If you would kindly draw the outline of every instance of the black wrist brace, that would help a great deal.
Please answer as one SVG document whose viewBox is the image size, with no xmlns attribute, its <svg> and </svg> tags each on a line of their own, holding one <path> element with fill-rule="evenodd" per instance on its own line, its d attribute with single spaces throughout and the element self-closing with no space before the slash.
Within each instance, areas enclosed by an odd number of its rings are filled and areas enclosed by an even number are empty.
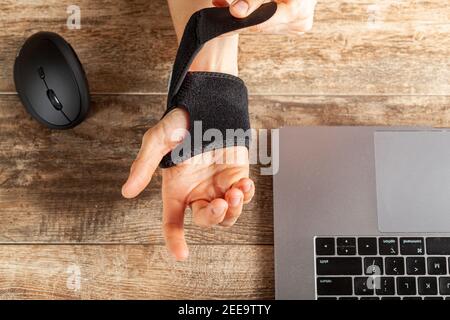
<svg viewBox="0 0 450 320">
<path fill-rule="evenodd" d="M 190 66 L 195 57 L 206 42 L 223 34 L 262 23 L 270 18 L 275 14 L 277 7 L 276 3 L 272 2 L 263 5 L 248 17 L 243 19 L 234 18 L 229 12 L 229 8 L 205 8 L 192 15 L 186 27 L 178 50 L 171 77 L 167 103 L 167 109 L 164 116 L 173 109 L 179 107 L 185 108 L 189 114 L 190 150 L 175 150 L 164 156 L 160 164 L 161 168 L 168 168 L 201 153 L 215 149 L 233 146 L 244 146 L 249 147 L 249 137 L 241 134 L 230 137 L 229 129 L 246 131 L 250 128 L 248 110 L 248 99 L 246 86 L 240 78 L 228 74 L 209 72 L 188 72 Z M 203 136 L 208 129 L 217 129 L 222 135 L 222 141 L 204 141 Z M 194 124 L 201 120 L 201 132 L 196 131 L 200 129 Z M 200 136 L 198 142 L 195 135 Z"/>
</svg>

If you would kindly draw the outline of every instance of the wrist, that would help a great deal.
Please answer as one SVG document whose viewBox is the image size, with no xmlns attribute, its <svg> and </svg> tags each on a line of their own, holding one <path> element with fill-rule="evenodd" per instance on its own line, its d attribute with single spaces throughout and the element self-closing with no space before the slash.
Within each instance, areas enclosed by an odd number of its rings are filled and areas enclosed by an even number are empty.
<svg viewBox="0 0 450 320">
<path fill-rule="evenodd" d="M 194 60 L 190 68 L 190 71 L 197 71 L 218 72 L 230 74 L 237 76 L 238 74 L 238 49 L 239 35 L 234 35 L 232 36 L 220 37 L 207 42 Z"/>
</svg>

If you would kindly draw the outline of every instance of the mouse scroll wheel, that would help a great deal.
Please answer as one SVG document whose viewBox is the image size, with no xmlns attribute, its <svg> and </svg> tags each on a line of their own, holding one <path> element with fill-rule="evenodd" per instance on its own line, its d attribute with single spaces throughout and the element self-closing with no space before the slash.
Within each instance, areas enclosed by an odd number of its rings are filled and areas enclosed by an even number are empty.
<svg viewBox="0 0 450 320">
<path fill-rule="evenodd" d="M 55 93 L 52 89 L 48 89 L 50 90 L 47 90 L 47 95 L 51 103 L 56 110 L 62 110 L 63 107 L 61 103 L 57 97 Z"/>
<path fill-rule="evenodd" d="M 43 80 L 45 79 L 45 73 L 42 67 L 39 67 L 38 70 L 39 77 Z"/>
</svg>

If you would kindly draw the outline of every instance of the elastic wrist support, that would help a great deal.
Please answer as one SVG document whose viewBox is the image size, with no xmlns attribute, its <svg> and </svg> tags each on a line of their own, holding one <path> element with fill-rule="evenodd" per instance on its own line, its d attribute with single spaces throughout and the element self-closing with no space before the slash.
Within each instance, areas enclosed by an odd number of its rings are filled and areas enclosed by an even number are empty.
<svg viewBox="0 0 450 320">
<path fill-rule="evenodd" d="M 168 168 L 199 154 L 216 149 L 234 146 L 245 146 L 249 149 L 250 137 L 242 133 L 250 129 L 248 110 L 248 98 L 246 86 L 240 78 L 228 74 L 209 72 L 188 72 L 190 65 L 205 43 L 214 38 L 227 33 L 259 24 L 269 19 L 275 14 L 277 7 L 276 3 L 271 2 L 263 5 L 247 18 L 241 19 L 234 18 L 229 12 L 229 8 L 206 8 L 195 13 L 190 19 L 186 27 L 177 53 L 172 72 L 165 115 L 175 108 L 180 107 L 186 109 L 190 116 L 189 127 L 190 151 L 186 148 L 176 149 L 164 156 L 160 164 L 161 168 Z M 203 137 L 210 136 L 211 142 Z M 237 134 L 231 134 L 232 130 Z"/>
</svg>

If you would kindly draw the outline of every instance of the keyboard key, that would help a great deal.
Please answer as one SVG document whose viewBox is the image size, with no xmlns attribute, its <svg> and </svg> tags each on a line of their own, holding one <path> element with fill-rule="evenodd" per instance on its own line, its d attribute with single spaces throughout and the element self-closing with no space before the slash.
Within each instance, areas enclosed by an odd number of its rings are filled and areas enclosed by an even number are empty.
<svg viewBox="0 0 450 320">
<path fill-rule="evenodd" d="M 331 258 L 317 258 L 316 263 L 317 275 L 362 275 L 362 257 L 333 257 Z"/>
<path fill-rule="evenodd" d="M 394 277 L 381 277 L 375 279 L 376 293 L 378 295 L 395 295 L 395 281 Z"/>
<path fill-rule="evenodd" d="M 367 275 L 383 275 L 384 270 L 383 263 L 383 258 L 379 257 L 365 257 L 364 260 L 364 274 Z"/>
<path fill-rule="evenodd" d="M 425 263 L 425 258 L 421 257 L 407 257 L 406 260 L 406 270 L 408 275 L 424 275 L 426 274 Z"/>
<path fill-rule="evenodd" d="M 356 255 L 356 238 L 337 238 L 337 254 L 340 255 Z"/>
<path fill-rule="evenodd" d="M 337 238 L 337 246 L 347 246 L 356 247 L 356 238 Z"/>
<path fill-rule="evenodd" d="M 400 295 L 416 295 L 416 279 L 413 277 L 399 277 L 395 280 L 397 280 L 397 294 Z"/>
<path fill-rule="evenodd" d="M 424 239 L 422 238 L 400 238 L 400 253 L 403 255 L 423 255 L 424 253 Z"/>
<path fill-rule="evenodd" d="M 379 254 L 382 255 L 397 255 L 398 253 L 398 243 L 397 238 L 379 238 Z"/>
<path fill-rule="evenodd" d="M 339 300 L 358 300 L 358 297 L 340 297 Z"/>
<path fill-rule="evenodd" d="M 437 278 L 435 277 L 419 277 L 418 280 L 418 290 L 420 295 L 437 295 Z"/>
<path fill-rule="evenodd" d="M 361 297 L 360 300 L 380 300 L 380 298 L 378 297 L 369 297 L 365 296 L 367 297 Z"/>
<path fill-rule="evenodd" d="M 318 297 L 317 300 L 337 300 L 337 297 Z"/>
<path fill-rule="evenodd" d="M 401 300 L 401 298 L 399 297 L 382 297 L 381 300 Z"/>
<path fill-rule="evenodd" d="M 356 255 L 356 247 L 344 247 L 338 246 L 337 249 L 337 254 L 340 255 Z"/>
<path fill-rule="evenodd" d="M 352 295 L 352 277 L 318 277 L 317 280 L 317 291 L 318 295 L 329 296 L 329 295 L 333 296 L 340 295 Z"/>
<path fill-rule="evenodd" d="M 373 278 L 365 277 L 355 277 L 354 280 L 354 291 L 355 295 L 373 295 L 374 293 L 374 289 Z"/>
<path fill-rule="evenodd" d="M 418 300 L 422 300 L 422 298 L 420 297 L 413 297 L 409 296 L 411 297 L 403 297 L 402 300 L 414 300 L 414 301 Z"/>
<path fill-rule="evenodd" d="M 443 297 L 425 297 L 424 300 L 443 300 Z"/>
<path fill-rule="evenodd" d="M 450 238 L 438 237 L 432 237 L 426 239 L 427 254 L 432 255 L 450 255 Z"/>
<path fill-rule="evenodd" d="M 361 255 L 377 255 L 377 239 L 375 238 L 358 238 L 358 254 Z"/>
<path fill-rule="evenodd" d="M 441 295 L 450 295 L 450 277 L 440 277 L 439 280 L 439 290 Z"/>
<path fill-rule="evenodd" d="M 335 242 L 334 238 L 316 238 L 315 242 L 316 246 L 316 254 L 319 255 L 334 255 L 335 253 Z"/>
<path fill-rule="evenodd" d="M 427 260 L 428 274 L 433 275 L 444 275 L 447 273 L 446 258 L 442 257 L 429 257 Z"/>
<path fill-rule="evenodd" d="M 386 275 L 404 275 L 404 258 L 402 257 L 388 257 L 386 258 L 385 259 L 385 269 Z"/>
</svg>

